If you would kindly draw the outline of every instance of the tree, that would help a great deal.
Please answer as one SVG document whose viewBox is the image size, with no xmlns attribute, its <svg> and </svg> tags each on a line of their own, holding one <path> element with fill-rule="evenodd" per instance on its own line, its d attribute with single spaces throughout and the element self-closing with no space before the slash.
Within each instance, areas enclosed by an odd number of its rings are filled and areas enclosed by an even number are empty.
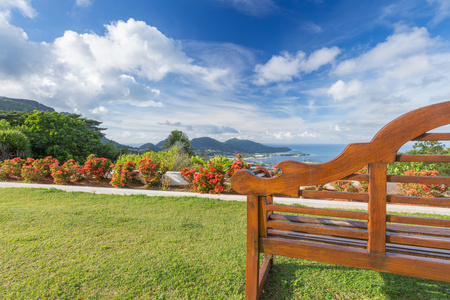
<svg viewBox="0 0 450 300">
<path fill-rule="evenodd" d="M 97 154 L 99 150 L 102 146 L 100 142 L 101 138 L 100 134 L 90 129 L 83 120 L 77 118 L 73 118 L 67 115 L 55 112 L 47 112 L 35 111 L 24 116 L 23 126 L 24 131 L 28 133 L 30 139 L 32 152 L 35 158 L 43 158 L 47 156 L 51 156 L 56 158 L 61 162 L 72 158 L 79 162 L 83 163 L 88 155 L 92 153 Z"/>
<path fill-rule="evenodd" d="M 194 155 L 194 150 L 188 137 L 186 133 L 177 130 L 173 130 L 166 139 L 162 147 L 165 149 L 169 149 L 177 145 L 178 149 L 181 149 L 190 156 Z"/>
</svg>

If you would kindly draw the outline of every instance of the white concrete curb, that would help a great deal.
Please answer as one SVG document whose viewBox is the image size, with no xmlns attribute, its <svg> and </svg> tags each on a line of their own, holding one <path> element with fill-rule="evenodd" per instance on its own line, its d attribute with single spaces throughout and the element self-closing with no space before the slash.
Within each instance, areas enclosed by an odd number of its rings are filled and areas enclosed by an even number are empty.
<svg viewBox="0 0 450 300">
<path fill-rule="evenodd" d="M 36 188 L 55 189 L 73 192 L 86 192 L 98 194 L 125 195 L 169 196 L 174 196 L 181 197 L 185 196 L 217 199 L 229 201 L 246 201 L 246 196 L 241 195 L 209 194 L 203 194 L 187 192 L 178 192 L 154 190 L 125 189 L 115 188 L 90 187 L 80 186 L 60 185 L 40 184 L 5 182 L 0 182 L 0 188 Z M 367 210 L 367 203 L 334 201 L 310 199 L 292 198 L 274 197 L 274 202 L 281 204 L 299 204 L 311 207 L 326 208 L 362 209 Z M 410 206 L 387 204 L 387 212 L 423 213 L 450 215 L 450 208 L 425 207 L 421 206 Z"/>
</svg>

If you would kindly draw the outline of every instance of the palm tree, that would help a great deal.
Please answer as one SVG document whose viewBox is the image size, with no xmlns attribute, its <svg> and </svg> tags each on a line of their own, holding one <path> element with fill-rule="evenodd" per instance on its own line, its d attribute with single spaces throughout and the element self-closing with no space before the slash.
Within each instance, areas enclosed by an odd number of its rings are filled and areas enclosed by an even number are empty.
<svg viewBox="0 0 450 300">
<path fill-rule="evenodd" d="M 181 149 L 186 153 L 191 156 L 194 155 L 193 148 L 188 137 L 186 133 L 177 130 L 173 130 L 165 140 L 163 145 L 161 146 L 165 149 L 169 149 L 177 145 L 178 149 Z"/>
</svg>

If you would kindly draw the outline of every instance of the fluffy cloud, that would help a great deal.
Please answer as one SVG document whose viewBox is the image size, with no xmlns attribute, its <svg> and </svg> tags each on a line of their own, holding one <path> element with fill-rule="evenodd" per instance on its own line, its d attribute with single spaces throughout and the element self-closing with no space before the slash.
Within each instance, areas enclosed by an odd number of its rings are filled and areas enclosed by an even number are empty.
<svg viewBox="0 0 450 300">
<path fill-rule="evenodd" d="M 0 2 L 0 14 L 9 15 L 9 12 L 13 9 L 18 9 L 21 13 L 23 15 L 30 18 L 36 17 L 37 13 L 32 7 L 30 3 L 32 1 L 28 0 L 3 0 L 1 1 Z"/>
<path fill-rule="evenodd" d="M 107 25 L 105 34 L 101 36 L 93 33 L 80 34 L 73 31 L 67 31 L 52 43 L 36 43 L 28 41 L 26 33 L 21 29 L 11 25 L 5 20 L 0 20 L 0 41 L 4 46 L 0 55 L 0 93 L 14 97 L 30 97 L 61 110 L 79 109 L 96 113 L 96 107 L 110 103 L 121 103 L 141 107 L 153 107 L 160 108 L 165 105 L 160 101 L 156 101 L 160 94 L 160 90 L 154 86 L 171 74 L 187 83 L 198 85 L 207 90 L 222 89 L 229 71 L 225 69 L 203 67 L 195 64 L 182 50 L 180 42 L 167 37 L 155 28 L 143 22 L 131 19 L 126 22 L 120 21 Z M 53 98 L 60 101 L 51 103 Z M 9 59 L 14 56 L 14 60 Z"/>
<path fill-rule="evenodd" d="M 430 38 L 427 28 L 417 28 L 419 27 L 409 28 L 399 26 L 394 34 L 388 37 L 385 42 L 379 44 L 369 51 L 356 58 L 352 59 L 346 60 L 338 64 L 334 72 L 335 74 L 340 76 L 373 70 L 382 69 L 392 66 L 399 59 L 403 59 L 412 55 L 416 55 L 427 52 L 425 51 L 438 43 L 438 40 Z"/>
<path fill-rule="evenodd" d="M 342 80 L 338 80 L 337 82 L 332 85 L 329 89 L 327 93 L 333 97 L 334 101 L 341 101 L 350 97 L 356 96 L 360 94 L 362 90 L 362 84 L 361 82 L 357 80 L 353 80 L 346 83 Z"/>
<path fill-rule="evenodd" d="M 305 53 L 299 50 L 294 56 L 286 52 L 279 56 L 278 55 L 274 56 L 264 65 L 257 65 L 255 69 L 257 76 L 254 83 L 258 85 L 264 85 L 272 82 L 289 81 L 293 80 L 293 78 L 298 77 L 302 74 L 307 74 L 317 70 L 322 66 L 332 63 L 340 51 L 338 47 L 327 48 L 325 47 L 315 51 L 307 58 Z"/>
</svg>

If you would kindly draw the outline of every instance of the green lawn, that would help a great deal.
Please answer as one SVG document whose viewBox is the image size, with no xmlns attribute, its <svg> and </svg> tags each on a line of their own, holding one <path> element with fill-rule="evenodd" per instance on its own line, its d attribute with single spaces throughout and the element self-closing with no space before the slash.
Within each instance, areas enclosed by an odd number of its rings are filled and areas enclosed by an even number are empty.
<svg viewBox="0 0 450 300">
<path fill-rule="evenodd" d="M 162 197 L 97 195 L 85 193 L 70 193 L 54 190 L 1 188 L 0 193 L 0 299 L 242 299 L 244 292 L 245 270 L 245 233 L 246 203 L 232 202 L 192 197 Z M 377 299 L 448 299 L 450 295 L 450 284 L 320 263 L 280 257 L 276 257 L 274 266 L 270 273 L 263 299 Z"/>
</svg>

